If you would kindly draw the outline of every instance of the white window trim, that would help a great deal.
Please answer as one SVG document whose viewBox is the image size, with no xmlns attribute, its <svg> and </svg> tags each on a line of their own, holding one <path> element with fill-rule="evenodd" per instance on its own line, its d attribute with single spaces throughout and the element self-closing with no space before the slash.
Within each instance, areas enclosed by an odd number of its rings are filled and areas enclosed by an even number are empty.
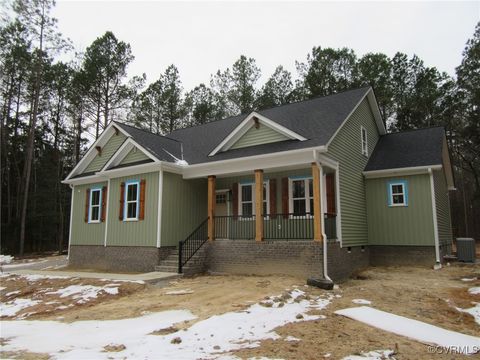
<svg viewBox="0 0 480 360">
<path fill-rule="evenodd" d="M 406 199 L 405 185 L 403 182 L 399 182 L 397 183 L 389 183 L 390 189 L 390 207 L 403 207 L 407 206 Z M 403 202 L 401 203 L 394 203 L 393 198 L 394 200 L 394 195 L 402 195 L 403 197 Z M 402 192 L 400 193 L 394 193 L 393 191 L 393 187 L 398 185 L 402 186 Z"/>
<path fill-rule="evenodd" d="M 305 196 L 304 201 L 305 199 L 305 205 L 306 213 L 309 213 L 309 215 L 312 219 L 314 216 L 310 208 L 310 199 L 314 198 L 313 194 L 310 194 L 310 189 L 308 185 L 308 179 L 314 181 L 312 177 L 306 176 L 308 177 L 299 177 L 289 178 L 288 194 L 289 200 L 289 213 L 291 218 L 297 218 L 302 216 L 297 216 L 293 215 L 294 210 L 293 201 L 294 201 L 293 194 L 293 181 L 302 181 L 306 182 L 305 187 Z M 302 198 L 295 198 L 297 200 Z M 312 186 L 313 188 L 313 183 Z"/>
<path fill-rule="evenodd" d="M 100 223 L 101 221 L 102 200 L 103 194 L 102 188 L 93 188 L 95 189 L 90 189 L 89 200 L 89 208 L 88 223 Z M 92 202 L 93 198 L 92 193 L 94 192 L 99 192 L 99 204 L 97 205 L 93 205 Z M 92 208 L 97 206 L 99 210 L 98 215 L 98 220 L 93 220 L 92 217 Z"/>
<path fill-rule="evenodd" d="M 256 214 L 256 208 L 255 203 L 256 199 L 255 184 L 256 183 L 253 182 L 249 183 L 240 183 L 238 193 L 239 191 L 238 198 L 238 212 L 240 219 L 249 220 L 253 219 Z M 242 204 L 243 203 L 242 198 L 242 186 L 252 186 L 252 217 L 247 216 L 243 217 Z M 269 218 L 270 210 L 270 193 L 269 180 L 265 180 L 263 183 L 265 186 L 265 191 L 267 214 L 265 214 L 264 218 L 267 219 Z"/>
<path fill-rule="evenodd" d="M 360 127 L 361 131 L 361 147 L 362 155 L 368 157 L 368 133 L 365 127 L 362 126 Z M 365 135 L 365 140 L 364 142 L 363 135 L 364 133 Z"/>
<path fill-rule="evenodd" d="M 140 192 L 140 182 L 138 181 L 131 181 L 133 182 L 128 182 L 125 184 L 124 205 L 124 217 L 123 221 L 137 221 L 139 220 Z M 137 185 L 137 196 L 136 200 L 132 200 L 128 201 L 128 190 L 129 186 L 134 186 L 132 185 Z M 130 203 L 136 203 L 136 216 L 131 218 L 128 217 L 128 204 Z"/>
</svg>

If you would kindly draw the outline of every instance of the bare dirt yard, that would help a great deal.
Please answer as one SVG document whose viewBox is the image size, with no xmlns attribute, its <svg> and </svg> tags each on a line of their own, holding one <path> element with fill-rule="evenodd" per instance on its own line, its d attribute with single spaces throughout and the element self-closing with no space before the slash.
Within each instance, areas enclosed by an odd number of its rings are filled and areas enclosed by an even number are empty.
<svg viewBox="0 0 480 360">
<path fill-rule="evenodd" d="M 357 306 L 364 300 L 371 301 L 371 307 L 472 336 L 480 336 L 480 325 L 471 314 L 458 310 L 471 308 L 480 302 L 480 294 L 468 290 L 480 286 L 480 266 L 454 264 L 437 271 L 419 267 L 380 267 L 367 269 L 329 292 L 305 285 L 305 279 L 283 276 L 201 276 L 171 281 L 165 288 L 142 283 L 68 278 L 50 278 L 4 275 L 0 280 L 1 321 L 36 320 L 51 320 L 68 325 L 90 320 L 106 323 L 110 320 L 130 319 L 173 310 L 188 311 L 194 316 L 184 316 L 184 320 L 148 333 L 167 339 L 169 344 L 184 345 L 190 330 L 208 320 L 212 324 L 228 324 L 230 315 L 245 312 L 254 312 L 253 305 L 259 304 L 266 308 L 288 306 L 290 294 L 285 290 L 300 289 L 302 299 L 324 301 L 324 305 L 311 308 L 276 327 L 273 331 L 279 336 L 261 337 L 239 348 L 219 348 L 215 356 L 226 356 L 246 359 L 261 357 L 276 359 L 337 359 L 374 350 L 389 349 L 395 351 L 391 358 L 400 359 L 444 359 L 467 358 L 461 355 L 428 353 L 427 345 L 371 327 L 356 321 L 334 314 L 336 310 Z M 26 343 L 24 349 L 13 351 L 3 349 L 12 339 L 0 337 L 0 357 L 28 359 L 49 358 L 48 353 L 32 351 Z M 128 343 L 104 344 L 108 357 L 130 359 Z"/>
</svg>

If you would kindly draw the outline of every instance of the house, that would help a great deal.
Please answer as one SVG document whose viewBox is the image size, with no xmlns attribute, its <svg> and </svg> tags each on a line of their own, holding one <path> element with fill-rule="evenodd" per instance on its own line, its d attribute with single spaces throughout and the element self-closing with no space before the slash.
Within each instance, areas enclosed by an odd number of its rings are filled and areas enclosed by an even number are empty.
<svg viewBox="0 0 480 360">
<path fill-rule="evenodd" d="M 450 253 L 452 238 L 448 192 L 454 185 L 444 128 L 438 127 L 387 135 L 372 88 L 365 87 L 332 95 L 235 116 L 198 126 L 177 130 L 166 136 L 161 136 L 114 121 L 108 126 L 65 180 L 72 190 L 69 260 L 71 266 L 128 271 L 150 271 L 154 269 L 189 272 L 203 271 L 264 274 L 281 273 L 341 279 L 367 265 L 409 263 L 434 265 L 442 262 L 443 255 Z"/>
</svg>

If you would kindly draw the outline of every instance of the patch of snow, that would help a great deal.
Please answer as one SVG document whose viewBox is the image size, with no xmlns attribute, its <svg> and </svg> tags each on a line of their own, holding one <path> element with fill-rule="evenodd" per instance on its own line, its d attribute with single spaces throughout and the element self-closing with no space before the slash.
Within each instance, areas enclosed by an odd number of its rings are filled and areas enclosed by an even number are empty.
<svg viewBox="0 0 480 360">
<path fill-rule="evenodd" d="M 284 341 L 292 342 L 301 341 L 301 339 L 291 336 L 286 336 L 288 337 L 284 338 Z"/>
<path fill-rule="evenodd" d="M 70 296 L 74 299 L 80 299 L 79 303 L 83 303 L 89 300 L 98 297 L 99 292 L 104 292 L 109 294 L 114 295 L 118 294 L 118 287 L 110 287 L 109 288 L 110 284 L 102 287 L 90 285 L 71 285 L 67 287 L 58 289 L 58 290 L 45 293 L 48 295 L 60 295 L 60 298 L 62 298 Z"/>
<path fill-rule="evenodd" d="M 187 289 L 181 289 L 183 290 L 179 290 L 169 291 L 164 294 L 168 295 L 178 295 L 193 294 L 194 292 L 193 290 Z"/>
<path fill-rule="evenodd" d="M 335 311 L 335 314 L 341 315 L 364 323 L 383 330 L 413 339 L 426 344 L 433 344 L 445 347 L 458 349 L 459 352 L 466 354 L 475 353 L 480 347 L 480 338 L 444 329 L 422 322 L 375 309 L 367 306 L 357 307 Z"/>
<path fill-rule="evenodd" d="M 362 299 L 353 299 L 352 302 L 356 304 L 363 305 L 370 305 L 372 302 L 368 300 Z"/>
<path fill-rule="evenodd" d="M 67 276 L 49 275 L 32 274 L 30 275 L 20 275 L 20 277 L 22 277 L 31 282 L 48 279 L 67 279 L 71 278 Z"/>
<path fill-rule="evenodd" d="M 242 311 L 230 312 L 200 321 L 185 329 L 163 336 L 149 334 L 160 328 L 168 328 L 179 322 L 192 320 L 196 317 L 188 311 L 166 311 L 130 319 L 102 321 L 80 321 L 72 323 L 64 323 L 53 321 L 2 321 L 2 336 L 11 339 L 3 347 L 2 351 L 17 351 L 21 349 L 35 352 L 48 353 L 55 359 L 122 359 L 126 358 L 139 359 L 185 359 L 200 358 L 204 359 L 215 358 L 222 353 L 238 349 L 259 346 L 262 339 L 280 339 L 279 335 L 274 332 L 275 328 L 288 323 L 319 319 L 319 316 L 305 314 L 314 306 L 318 309 L 323 309 L 331 302 L 332 296 L 325 298 L 317 297 L 307 300 L 300 296 L 306 293 L 294 289 L 282 307 L 265 307 L 257 303 Z M 105 353 L 102 348 L 109 343 L 124 344 L 127 349 L 114 353 Z M 176 338 L 181 338 L 181 343 L 171 341 Z M 297 314 L 302 314 L 302 318 L 298 319 Z"/>
<path fill-rule="evenodd" d="M 1 287 L 0 285 L 0 291 L 2 291 L 6 289 L 6 287 Z"/>
<path fill-rule="evenodd" d="M 7 264 L 11 263 L 14 259 L 14 257 L 9 255 L 0 255 L 0 264 Z"/>
<path fill-rule="evenodd" d="M 379 360 L 394 359 L 393 354 L 394 356 L 394 351 L 392 350 L 376 350 L 365 353 L 363 352 L 362 351 L 361 355 L 351 355 L 343 358 L 342 360 Z"/>
<path fill-rule="evenodd" d="M 471 287 L 473 288 L 469 288 L 468 291 L 469 293 L 473 295 L 477 295 L 480 294 L 480 287 Z"/>
<path fill-rule="evenodd" d="M 33 262 L 21 263 L 8 265 L 4 265 L 3 268 L 5 270 L 10 270 L 21 267 L 28 267 L 37 265 L 48 261 L 48 259 L 42 259 L 44 260 Z"/>
<path fill-rule="evenodd" d="M 476 323 L 480 325 L 480 303 L 474 303 L 475 305 L 474 307 L 466 309 L 464 309 L 456 307 L 456 311 L 457 309 L 458 311 L 468 313 L 473 316 L 476 322 Z"/>
<path fill-rule="evenodd" d="M 468 282 L 476 281 L 477 279 L 477 277 L 472 277 L 474 278 L 462 278 L 461 281 Z"/>
<path fill-rule="evenodd" d="M 0 317 L 7 316 L 14 316 L 20 311 L 24 309 L 38 304 L 41 301 L 32 300 L 30 299 L 18 298 L 14 300 L 4 303 L 0 303 Z"/>
<path fill-rule="evenodd" d="M 20 292 L 20 291 L 13 291 L 11 292 L 7 293 L 4 295 L 8 297 L 14 295 L 21 293 Z"/>
</svg>

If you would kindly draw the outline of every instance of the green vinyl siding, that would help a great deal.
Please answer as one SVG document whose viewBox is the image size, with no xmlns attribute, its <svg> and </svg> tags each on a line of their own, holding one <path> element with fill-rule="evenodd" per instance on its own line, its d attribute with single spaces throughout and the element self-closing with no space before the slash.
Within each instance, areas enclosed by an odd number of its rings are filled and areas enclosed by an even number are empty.
<svg viewBox="0 0 480 360">
<path fill-rule="evenodd" d="M 389 178 L 367 179 L 366 186 L 368 221 L 369 245 L 387 245 L 430 246 L 434 245 L 434 235 L 432 205 L 430 182 L 430 178 L 428 174 L 417 175 Z M 404 180 L 407 182 L 408 194 L 408 206 L 400 206 L 394 207 L 388 206 L 388 182 L 395 180 Z"/>
<path fill-rule="evenodd" d="M 85 173 L 97 171 L 100 171 L 103 167 L 122 144 L 125 140 L 126 136 L 120 132 L 117 134 L 113 134 L 107 142 L 102 148 L 101 155 L 97 153 L 93 160 L 89 164 L 84 171 Z"/>
<path fill-rule="evenodd" d="M 74 186 L 73 190 L 73 202 L 71 232 L 71 245 L 104 245 L 105 235 L 105 222 L 95 223 L 86 223 L 85 220 L 86 194 L 87 189 L 97 188 L 102 187 L 108 184 L 105 182 L 91 184 Z"/>
<path fill-rule="evenodd" d="M 147 160 L 150 160 L 150 158 L 140 150 L 137 148 L 133 148 L 125 157 L 120 163 L 120 165 L 122 165 L 134 163 Z"/>
<path fill-rule="evenodd" d="M 108 220 L 107 242 L 107 246 L 157 246 L 158 204 L 158 190 L 159 172 L 152 172 L 150 173 L 140 174 L 116 178 L 110 180 Z M 145 179 L 145 211 L 144 220 L 132 221 L 124 221 L 119 219 L 121 184 L 123 182 L 139 180 Z"/>
<path fill-rule="evenodd" d="M 379 132 L 372 112 L 367 100 L 365 98 L 337 134 L 328 147 L 328 155 L 339 163 L 340 201 L 342 240 L 342 246 L 353 246 L 366 245 L 368 242 L 368 234 L 367 213 L 365 199 L 365 185 L 362 173 L 369 159 L 362 154 L 361 131 L 361 125 L 367 130 L 368 154 L 370 156 L 379 138 Z"/>
<path fill-rule="evenodd" d="M 434 182 L 435 198 L 436 206 L 437 222 L 439 237 L 439 243 L 442 245 L 451 245 L 453 236 L 452 234 L 451 221 L 450 208 L 450 204 L 448 192 L 448 188 L 443 170 L 433 171 Z"/>
<path fill-rule="evenodd" d="M 233 149 L 242 148 L 257 145 L 289 140 L 289 138 L 267 126 L 260 124 L 258 130 L 254 125 L 230 148 Z"/>
<path fill-rule="evenodd" d="M 203 221 L 207 218 L 207 195 L 208 191 L 206 179 L 184 180 L 181 175 L 165 172 L 164 171 L 163 176 L 162 210 L 161 231 L 161 246 L 177 246 L 179 241 L 184 240 Z"/>
</svg>

